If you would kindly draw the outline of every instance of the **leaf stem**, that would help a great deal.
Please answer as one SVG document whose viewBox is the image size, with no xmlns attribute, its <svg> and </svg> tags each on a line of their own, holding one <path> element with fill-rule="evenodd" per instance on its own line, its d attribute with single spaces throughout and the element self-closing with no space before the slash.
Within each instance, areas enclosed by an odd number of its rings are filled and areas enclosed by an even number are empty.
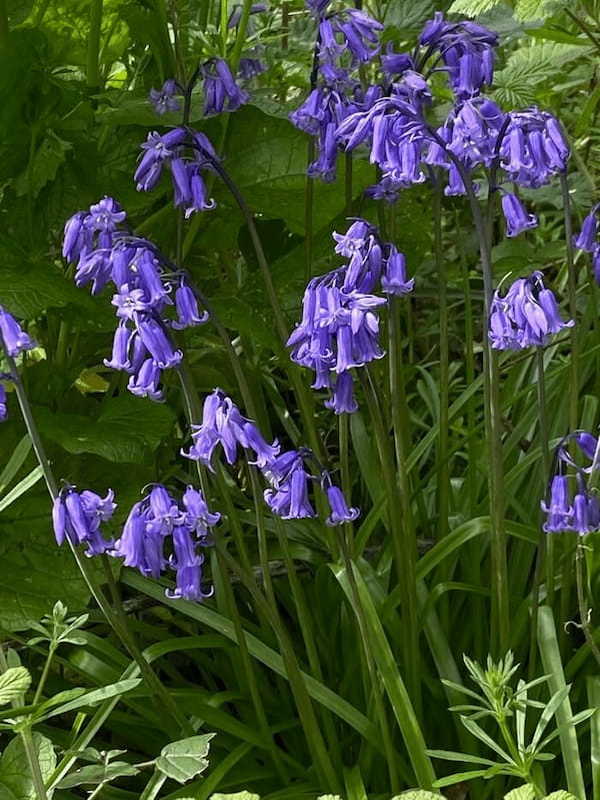
<svg viewBox="0 0 600 800">
<path fill-rule="evenodd" d="M 100 62 L 100 41 L 103 10 L 103 0 L 91 0 L 90 5 L 90 24 L 87 43 L 87 62 L 86 78 L 87 86 L 91 89 L 99 89 L 101 85 Z"/>
</svg>

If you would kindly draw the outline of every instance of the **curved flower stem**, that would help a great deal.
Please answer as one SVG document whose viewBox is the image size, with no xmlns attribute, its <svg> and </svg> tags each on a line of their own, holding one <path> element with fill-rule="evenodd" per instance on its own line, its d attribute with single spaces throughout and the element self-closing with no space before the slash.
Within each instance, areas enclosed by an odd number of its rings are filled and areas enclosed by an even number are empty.
<svg viewBox="0 0 600 800">
<path fill-rule="evenodd" d="M 580 538 L 578 538 L 575 560 L 576 572 L 576 581 L 580 623 L 582 629 L 587 643 L 599 667 L 600 665 L 600 649 L 596 643 L 589 617 L 591 613 L 586 597 L 586 590 L 583 564 L 585 557 L 585 551 L 584 546 Z"/>
<path fill-rule="evenodd" d="M 368 687 L 375 706 L 375 714 L 380 730 L 388 767 L 391 791 L 395 793 L 399 791 L 398 775 L 395 763 L 396 762 L 389 723 L 380 692 L 379 681 L 369 641 L 369 632 L 354 573 L 353 550 L 353 525 L 349 521 L 340 528 L 341 553 L 352 596 L 353 610 L 356 616 L 368 674 Z M 338 422 L 341 482 L 343 492 L 349 505 L 351 505 L 351 485 L 348 452 L 348 414 L 339 414 Z"/>
<path fill-rule="evenodd" d="M 545 561 L 546 585 L 546 595 L 548 605 L 552 605 L 554 589 L 554 540 L 552 534 L 547 535 L 540 521 L 540 526 L 533 587 L 531 598 L 531 630 L 528 671 L 531 679 L 536 673 L 537 649 L 537 635 L 540 587 L 543 567 Z M 544 358 L 544 352 L 542 347 L 537 347 L 535 355 L 537 378 L 539 433 L 542 467 L 542 497 L 545 496 L 551 470 L 549 446 L 549 439 L 546 404 Z"/>
<path fill-rule="evenodd" d="M 194 732 L 187 719 L 181 713 L 169 693 L 138 649 L 126 624 L 121 622 L 107 600 L 102 589 L 98 584 L 87 560 L 78 550 L 68 536 L 66 538 L 76 563 L 91 594 L 111 627 L 138 666 L 149 688 L 155 695 L 158 701 L 166 708 L 177 725 L 177 730 L 182 730 L 187 736 Z M 1 335 L 0 344 L 6 358 L 23 418 L 37 459 L 42 471 L 50 497 L 54 500 L 58 495 L 58 483 L 54 475 L 41 440 L 22 381 L 14 360 L 8 353 Z"/>
<path fill-rule="evenodd" d="M 314 179 L 307 174 L 305 178 L 304 207 L 304 218 L 305 238 L 304 242 L 305 260 L 305 269 L 304 274 L 305 282 L 308 283 L 312 276 L 314 221 L 313 209 L 314 203 Z M 307 143 L 307 164 L 309 165 L 315 160 L 315 144 L 312 135 Z"/>
</svg>

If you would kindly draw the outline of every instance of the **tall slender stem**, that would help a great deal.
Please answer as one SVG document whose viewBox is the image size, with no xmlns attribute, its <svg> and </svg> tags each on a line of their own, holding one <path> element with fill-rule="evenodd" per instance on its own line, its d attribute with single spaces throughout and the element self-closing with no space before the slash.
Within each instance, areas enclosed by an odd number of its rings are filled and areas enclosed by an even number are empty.
<svg viewBox="0 0 600 800">
<path fill-rule="evenodd" d="M 573 235 L 568 182 L 566 173 L 561 173 L 560 182 L 563 205 L 566 257 L 568 273 L 568 295 L 569 313 L 572 320 L 576 322 L 577 314 L 577 277 L 575 269 L 574 251 L 572 241 Z M 578 329 L 576 323 L 570 330 L 570 357 L 569 416 L 569 426 L 571 431 L 577 430 L 579 417 L 578 409 L 579 391 L 579 370 Z"/>
<path fill-rule="evenodd" d="M 543 569 L 545 564 L 547 603 L 552 606 L 554 587 L 554 542 L 552 534 L 548 535 L 544 530 L 540 520 L 539 536 L 531 604 L 531 632 L 529 656 L 529 674 L 532 679 L 536 671 L 537 649 L 537 636 L 540 587 Z M 542 486 L 541 497 L 545 496 L 550 473 L 549 437 L 546 407 L 545 378 L 543 347 L 537 347 L 535 357 L 536 361 L 539 434 L 542 468 Z"/>
<path fill-rule="evenodd" d="M 101 84 L 100 65 L 100 40 L 103 9 L 103 0 L 91 0 L 90 7 L 90 25 L 87 43 L 87 71 L 86 78 L 87 86 L 91 89 L 99 89 Z"/>
<path fill-rule="evenodd" d="M 584 573 L 584 566 L 585 552 L 583 544 L 579 538 L 577 543 L 577 547 L 575 559 L 576 565 L 576 582 L 580 622 L 586 641 L 599 667 L 600 665 L 600 650 L 594 638 L 593 631 L 589 618 L 590 612 L 586 597 L 586 591 Z"/>
<path fill-rule="evenodd" d="M 436 185 L 434 189 L 433 215 L 434 235 L 434 256 L 438 277 L 439 311 L 439 392 L 440 396 L 439 415 L 439 431 L 437 461 L 438 501 L 438 537 L 442 538 L 448 533 L 449 503 L 449 428 L 448 414 L 449 404 L 449 363 L 447 276 L 445 259 L 443 253 L 442 230 L 441 185 Z"/>
</svg>

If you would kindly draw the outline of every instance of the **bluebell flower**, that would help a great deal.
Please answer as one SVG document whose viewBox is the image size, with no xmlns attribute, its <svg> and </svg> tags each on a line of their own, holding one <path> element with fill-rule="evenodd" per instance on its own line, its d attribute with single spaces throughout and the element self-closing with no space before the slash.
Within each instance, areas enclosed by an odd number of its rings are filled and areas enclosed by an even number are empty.
<svg viewBox="0 0 600 800">
<path fill-rule="evenodd" d="M 542 500 L 541 507 L 543 512 L 548 515 L 543 527 L 544 531 L 551 533 L 572 530 L 573 516 L 573 508 L 570 502 L 568 486 L 568 479 L 566 475 L 558 474 L 553 477 L 550 490 L 550 498 L 548 503 Z"/>
<path fill-rule="evenodd" d="M 208 61 L 202 66 L 202 74 L 204 81 L 204 116 L 210 116 L 225 111 L 233 112 L 249 101 L 249 94 L 238 86 L 227 62 L 223 59 L 216 58 Z"/>
<path fill-rule="evenodd" d="M 544 286 L 542 273 L 536 270 L 529 277 L 517 279 L 511 286 L 505 296 L 501 296 L 498 290 L 494 293 L 490 311 L 489 335 L 492 347 L 496 349 L 521 349 L 533 346 L 544 346 L 549 340 L 550 336 L 575 323 L 571 320 L 566 322 L 561 319 L 558 305 L 552 291 Z"/>
<path fill-rule="evenodd" d="M 266 65 L 258 58 L 245 57 L 240 59 L 238 70 L 238 76 L 243 80 L 249 80 L 265 72 L 267 69 Z"/>
<path fill-rule="evenodd" d="M 148 526 L 149 507 L 147 499 L 133 505 L 126 521 L 120 538 L 116 542 L 110 554 L 124 559 L 124 565 L 136 569 L 145 576 L 159 578 L 167 563 L 164 554 L 164 537 L 161 531 Z"/>
<path fill-rule="evenodd" d="M 158 366 L 164 369 L 175 366 L 180 363 L 183 354 L 180 350 L 175 348 L 167 333 L 163 324 L 152 316 L 140 313 L 135 313 L 135 319 L 136 327 L 142 341 L 145 346 Z"/>
<path fill-rule="evenodd" d="M 85 543 L 86 547 L 85 555 L 90 556 L 102 554 L 112 547 L 114 541 L 104 539 L 100 530 L 102 523 L 110 520 L 116 507 L 114 500 L 114 493 L 110 489 L 104 499 L 89 490 L 78 493 L 73 485 L 63 488 L 53 502 L 53 526 L 57 544 L 61 545 L 67 537 L 73 545 Z"/>
<path fill-rule="evenodd" d="M 4 348 L 8 355 L 14 358 L 23 352 L 34 348 L 36 344 L 22 328 L 16 320 L 4 307 L 0 305 L 0 336 Z"/>
<path fill-rule="evenodd" d="M 175 293 L 175 306 L 177 314 L 177 320 L 171 324 L 174 329 L 180 330 L 206 322 L 209 316 L 207 311 L 200 312 L 197 298 L 194 292 L 182 276 L 179 285 Z"/>
<path fill-rule="evenodd" d="M 176 81 L 172 79 L 167 79 L 160 90 L 152 88 L 149 94 L 149 99 L 155 110 L 160 116 L 167 112 L 175 112 L 181 110 L 181 105 L 176 95 L 181 94 L 181 90 L 178 86 Z"/>
<path fill-rule="evenodd" d="M 184 509 L 183 514 L 183 521 L 189 530 L 193 531 L 201 542 L 209 542 L 210 538 L 209 529 L 215 526 L 221 520 L 221 513 L 210 511 L 202 492 L 189 485 L 188 485 L 183 495 L 182 500 Z"/>
<path fill-rule="evenodd" d="M 559 122 L 550 114 L 533 107 L 522 111 L 509 112 L 507 125 L 499 147 L 500 165 L 507 174 L 509 179 L 518 185 L 529 188 L 537 188 L 549 182 L 553 176 L 566 172 L 570 150 Z"/>
<path fill-rule="evenodd" d="M 159 365 L 155 362 L 153 358 L 148 358 L 143 361 L 141 365 L 130 378 L 127 385 L 128 390 L 136 396 L 143 397 L 147 397 L 156 402 L 161 402 L 165 399 L 163 393 L 159 386 L 161 378 L 161 371 Z"/>
<path fill-rule="evenodd" d="M 585 431 L 579 431 L 574 437 L 577 444 L 584 455 L 591 460 L 594 458 L 598 443 L 598 438 Z"/>
<path fill-rule="evenodd" d="M 404 254 L 398 251 L 394 245 L 389 245 L 389 251 L 386 256 L 385 263 L 385 269 L 381 279 L 382 290 L 389 295 L 397 295 L 402 296 L 411 292 L 414 287 L 414 279 L 408 279 L 406 269 L 406 262 Z"/>
<path fill-rule="evenodd" d="M 306 471 L 301 451 L 293 450 L 281 455 L 269 462 L 263 473 L 271 485 L 264 493 L 265 502 L 274 513 L 284 519 L 298 519 L 315 517 L 316 514 L 311 504 L 308 493 L 308 486 L 312 476 Z"/>
<path fill-rule="evenodd" d="M 199 460 L 212 470 L 212 457 L 217 445 L 221 446 L 228 464 L 234 464 L 238 454 L 238 446 L 254 452 L 254 461 L 248 462 L 263 467 L 280 453 L 277 441 L 271 444 L 267 443 L 255 424 L 241 414 L 238 408 L 224 392 L 217 388 L 204 400 L 202 423 L 192 426 L 192 437 L 193 443 L 188 452 L 182 451 L 184 456 L 193 460 Z"/>
<path fill-rule="evenodd" d="M 330 484 L 326 491 L 327 497 L 331 512 L 325 523 L 330 526 L 335 526 L 354 521 L 359 515 L 359 510 L 353 507 L 349 507 L 343 493 L 339 487 Z"/>
<path fill-rule="evenodd" d="M 388 43 L 386 47 L 386 53 L 381 56 L 382 69 L 387 76 L 391 76 L 396 75 L 400 76 L 408 70 L 416 71 L 416 66 L 412 54 L 406 52 L 398 53 L 394 52 L 392 44 Z"/>
<path fill-rule="evenodd" d="M 238 25 L 241 19 L 242 13 L 242 5 L 235 5 L 234 8 L 229 17 L 227 25 L 228 29 L 232 29 Z M 250 13 L 251 15 L 267 11 L 267 4 L 263 2 L 258 3 L 253 3 L 250 8 Z"/>
<path fill-rule="evenodd" d="M 0 422 L 4 422 L 8 417 L 7 396 L 6 389 L 3 383 L 0 383 Z"/>
<path fill-rule="evenodd" d="M 358 410 L 358 404 L 354 395 L 354 383 L 352 375 L 350 371 L 338 373 L 335 382 L 331 387 L 331 398 L 325 401 L 325 406 L 333 410 L 335 414 L 352 413 Z M 329 387 L 329 381 L 327 385 Z"/>
<path fill-rule="evenodd" d="M 506 225 L 506 236 L 513 237 L 526 230 L 537 227 L 538 221 L 536 216 L 527 212 L 520 200 L 515 194 L 506 192 L 502 194 L 502 199 L 501 203 Z"/>
<path fill-rule="evenodd" d="M 581 230 L 578 235 L 573 237 L 573 245 L 580 250 L 590 253 L 594 253 L 598 246 L 597 238 L 598 236 L 598 222 L 597 215 L 600 205 L 595 205 L 583 221 Z"/>
</svg>

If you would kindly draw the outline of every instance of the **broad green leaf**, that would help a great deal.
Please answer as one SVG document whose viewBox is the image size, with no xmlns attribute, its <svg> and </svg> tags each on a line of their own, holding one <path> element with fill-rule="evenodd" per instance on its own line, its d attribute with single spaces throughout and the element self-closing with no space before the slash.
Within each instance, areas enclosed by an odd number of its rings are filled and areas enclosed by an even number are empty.
<svg viewBox="0 0 600 800">
<path fill-rule="evenodd" d="M 31 676 L 28 670 L 24 667 L 10 668 L 0 675 L 0 705 L 4 705 L 19 697 L 22 694 L 27 691 L 31 683 Z"/>
<path fill-rule="evenodd" d="M 504 800 L 535 800 L 535 796 L 536 798 L 534 787 L 530 784 L 525 784 L 525 785 L 518 787 L 510 792 L 504 796 Z"/>
<path fill-rule="evenodd" d="M 72 149 L 72 144 L 62 139 L 53 130 L 49 130 L 35 152 L 31 161 L 25 170 L 15 181 L 15 189 L 18 196 L 29 195 L 35 198 L 44 187 L 56 177 L 56 173 L 67 157 L 68 152 Z"/>
<path fill-rule="evenodd" d="M 515 8 L 515 16 L 522 21 L 529 21 L 545 19 L 553 14 L 563 4 L 563 0 L 517 0 Z"/>
<path fill-rule="evenodd" d="M 472 17 L 476 17 L 489 11 L 499 5 L 502 0 L 454 0 L 447 13 L 462 14 Z"/>
<path fill-rule="evenodd" d="M 260 796 L 245 790 L 239 792 L 230 794 L 216 793 L 211 795 L 210 800 L 260 800 Z M 318 798 L 318 800 L 324 800 L 325 795 L 323 798 Z M 326 797 L 332 797 L 331 795 Z"/>
<path fill-rule="evenodd" d="M 164 774 L 180 783 L 184 783 L 204 771 L 208 766 L 207 756 L 209 751 L 210 740 L 216 735 L 212 733 L 192 737 L 171 743 L 162 749 L 160 756 L 156 760 L 156 768 Z"/>
<path fill-rule="evenodd" d="M 57 788 L 62 789 L 66 789 L 85 784 L 96 785 L 102 783 L 106 783 L 120 777 L 134 776 L 140 772 L 134 765 L 123 762 L 113 762 L 105 765 L 89 765 L 76 770 L 65 777 L 58 783 Z"/>
<path fill-rule="evenodd" d="M 46 719 L 75 710 L 79 708 L 93 705 L 115 696 L 119 696 L 128 692 L 140 685 L 141 679 L 136 678 L 117 682 L 101 688 L 90 691 L 80 695 L 73 699 L 69 700 L 65 703 L 53 708 L 49 713 L 45 713 L 39 718 Z"/>
<path fill-rule="evenodd" d="M 577 800 L 577 798 L 572 794 L 564 790 L 558 790 L 546 796 L 545 800 Z"/>
<path fill-rule="evenodd" d="M 0 800 L 36 800 L 36 793 L 29 769 L 22 738 L 18 736 L 11 740 L 6 747 L 0 758 Z M 52 742 L 40 733 L 32 732 L 33 744 L 44 780 L 48 779 L 56 765 L 56 758 Z"/>
<path fill-rule="evenodd" d="M 149 452 L 155 450 L 163 439 L 167 437 L 173 425 L 174 413 L 165 405 L 150 403 L 143 399 L 127 395 L 110 399 L 102 408 L 97 418 L 71 414 L 56 414 L 44 408 L 35 408 L 35 415 L 43 434 L 57 443 L 70 453 L 93 453 L 114 462 L 136 463 L 143 462 Z"/>
</svg>

